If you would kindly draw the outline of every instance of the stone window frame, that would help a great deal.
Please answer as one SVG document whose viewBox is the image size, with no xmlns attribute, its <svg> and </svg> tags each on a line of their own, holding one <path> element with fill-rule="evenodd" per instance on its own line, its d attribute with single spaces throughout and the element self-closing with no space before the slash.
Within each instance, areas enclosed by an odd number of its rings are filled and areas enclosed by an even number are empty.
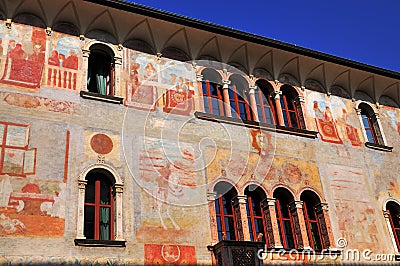
<svg viewBox="0 0 400 266">
<path fill-rule="evenodd" d="M 387 209 L 387 205 L 389 202 L 393 202 L 399 206 L 400 209 L 400 201 L 391 197 L 383 202 L 383 209 L 382 207 L 383 214 L 388 230 L 392 243 L 394 250 L 395 254 L 396 253 L 400 252 L 400 243 L 399 244 L 397 243 L 394 230 L 393 229 L 393 228 L 390 215 L 391 215 Z M 400 239 L 399 238 L 399 243 L 400 241 Z"/>
<path fill-rule="evenodd" d="M 123 181 L 120 176 L 114 168 L 105 164 L 96 163 L 86 167 L 84 171 L 82 171 L 78 178 L 78 195 L 77 218 L 76 237 L 74 241 L 75 245 L 84 246 L 108 246 L 125 247 L 125 239 L 124 239 L 122 223 L 123 223 L 123 214 L 122 203 L 124 186 Z M 114 177 L 115 181 L 114 188 L 115 197 L 114 217 L 115 221 L 114 225 L 115 231 L 114 240 L 99 240 L 87 239 L 84 235 L 84 220 L 85 188 L 86 190 L 87 179 L 86 178 L 89 172 L 95 169 L 99 169 L 107 171 Z"/>
</svg>

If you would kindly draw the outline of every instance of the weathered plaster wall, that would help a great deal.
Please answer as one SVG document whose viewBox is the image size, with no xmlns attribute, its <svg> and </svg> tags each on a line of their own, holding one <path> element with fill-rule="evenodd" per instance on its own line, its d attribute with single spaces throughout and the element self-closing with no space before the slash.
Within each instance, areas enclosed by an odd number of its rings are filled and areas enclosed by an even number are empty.
<svg viewBox="0 0 400 266">
<path fill-rule="evenodd" d="M 84 80 L 81 49 L 85 43 L 78 38 L 55 32 L 48 36 L 42 28 L 13 24 L 11 31 L 0 26 L 0 37 L 3 41 L 0 65 L 0 123 L 30 128 L 25 133 L 8 131 L 11 139 L 26 141 L 21 152 L 4 147 L 1 153 L 7 153 L 7 160 L 20 166 L 0 175 L 0 262 L 26 263 L 31 262 L 64 262 L 167 263 L 167 252 L 180 263 L 211 262 L 211 256 L 206 247 L 212 242 L 207 194 L 217 180 L 231 180 L 241 194 L 249 183 L 261 184 L 269 198 L 277 186 L 289 187 L 298 201 L 303 188 L 312 189 L 328 203 L 334 239 L 346 238 L 349 248 L 370 249 L 375 253 L 395 252 L 382 214 L 383 204 L 389 198 L 400 200 L 398 158 L 400 146 L 399 109 L 382 106 L 378 109 L 388 144 L 394 147 L 393 152 L 384 152 L 366 148 L 354 104 L 350 99 L 323 93 L 319 88 L 306 89 L 304 111 L 307 129 L 319 131 L 319 138 L 313 139 L 273 132 L 263 132 L 245 127 L 198 120 L 193 115 L 194 111 L 202 111 L 195 69 L 191 65 L 123 48 L 120 96 L 124 98 L 124 105 L 117 105 L 80 98 L 79 91 Z M 77 228 L 78 179 L 84 168 L 97 163 L 104 163 L 116 170 L 124 182 L 123 205 L 123 234 L 126 241 L 126 248 L 82 247 L 73 245 Z M 108 144 L 93 144 L 93 138 L 101 134 L 107 136 Z M 257 139 L 262 132 L 267 138 L 267 144 Z M 21 172 L 26 152 L 26 173 Z M 166 178 L 176 186 L 167 189 Z M 29 162 L 28 150 L 36 151 Z"/>
</svg>

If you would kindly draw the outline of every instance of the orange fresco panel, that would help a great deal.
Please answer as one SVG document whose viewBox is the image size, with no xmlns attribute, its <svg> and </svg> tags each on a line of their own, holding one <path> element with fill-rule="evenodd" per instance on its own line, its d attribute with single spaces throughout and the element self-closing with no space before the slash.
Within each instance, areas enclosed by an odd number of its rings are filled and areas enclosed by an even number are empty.
<svg viewBox="0 0 400 266">
<path fill-rule="evenodd" d="M 196 265 L 197 261 L 196 256 L 195 246 L 187 246 L 168 244 L 163 245 L 161 244 L 145 244 L 145 265 Z"/>
</svg>

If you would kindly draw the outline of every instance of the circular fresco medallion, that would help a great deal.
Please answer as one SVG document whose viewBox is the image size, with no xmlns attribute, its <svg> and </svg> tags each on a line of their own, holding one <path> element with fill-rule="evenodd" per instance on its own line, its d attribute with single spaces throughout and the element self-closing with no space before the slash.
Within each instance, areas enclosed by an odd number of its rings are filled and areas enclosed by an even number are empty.
<svg viewBox="0 0 400 266">
<path fill-rule="evenodd" d="M 109 153 L 112 151 L 113 147 L 113 143 L 111 139 L 111 138 L 104 134 L 95 134 L 91 139 L 90 143 L 91 147 L 96 153 L 104 155 Z"/>
</svg>

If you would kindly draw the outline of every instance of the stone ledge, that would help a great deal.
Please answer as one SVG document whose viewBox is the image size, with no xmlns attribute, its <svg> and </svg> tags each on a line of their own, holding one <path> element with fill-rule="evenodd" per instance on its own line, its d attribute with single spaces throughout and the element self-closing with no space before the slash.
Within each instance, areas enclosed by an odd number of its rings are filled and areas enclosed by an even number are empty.
<svg viewBox="0 0 400 266">
<path fill-rule="evenodd" d="M 125 247 L 126 240 L 104 240 L 84 239 L 75 239 L 74 242 L 76 246 L 98 247 Z"/>
<path fill-rule="evenodd" d="M 366 147 L 377 150 L 388 152 L 392 152 L 393 149 L 394 148 L 389 146 L 378 144 L 367 142 L 365 144 Z"/>
<path fill-rule="evenodd" d="M 110 103 L 117 104 L 122 104 L 123 102 L 123 98 L 118 97 L 114 96 L 104 95 L 97 93 L 82 91 L 80 91 L 80 96 L 85 99 L 96 100 Z"/>
<path fill-rule="evenodd" d="M 195 112 L 194 114 L 196 118 L 204 120 L 217 122 L 224 123 L 258 129 L 269 131 L 274 131 L 278 133 L 288 134 L 298 136 L 315 139 L 317 138 L 318 132 L 303 129 L 293 128 L 286 127 L 277 125 L 271 125 L 254 121 L 243 120 L 236 118 L 222 116 L 210 114 L 202 112 Z"/>
</svg>

